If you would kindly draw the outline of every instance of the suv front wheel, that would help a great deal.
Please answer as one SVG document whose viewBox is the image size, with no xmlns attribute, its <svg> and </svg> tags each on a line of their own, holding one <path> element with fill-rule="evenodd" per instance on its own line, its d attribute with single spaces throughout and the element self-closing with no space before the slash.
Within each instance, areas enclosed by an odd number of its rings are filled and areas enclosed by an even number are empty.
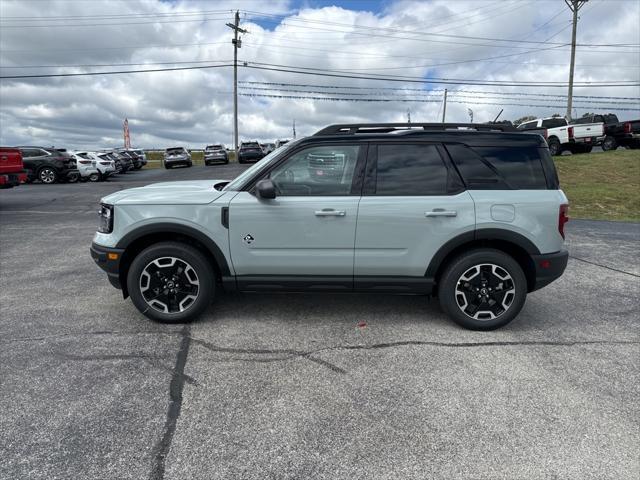
<svg viewBox="0 0 640 480">
<path fill-rule="evenodd" d="M 524 305 L 527 291 L 527 282 L 521 267 L 512 257 L 499 250 L 491 249 L 477 249 L 463 254 L 454 259 L 448 266 L 441 277 L 438 292 L 441 307 L 455 322 L 464 327 L 475 330 L 491 330 L 504 326 L 516 317 Z"/>
<path fill-rule="evenodd" d="M 215 283 L 212 267 L 202 253 L 189 245 L 177 242 L 164 242 L 150 246 L 137 255 L 131 264 L 127 277 L 127 285 L 132 300 L 137 309 L 149 318 L 164 323 L 179 323 L 192 321 L 205 310 L 213 299 L 215 292 Z"/>
</svg>

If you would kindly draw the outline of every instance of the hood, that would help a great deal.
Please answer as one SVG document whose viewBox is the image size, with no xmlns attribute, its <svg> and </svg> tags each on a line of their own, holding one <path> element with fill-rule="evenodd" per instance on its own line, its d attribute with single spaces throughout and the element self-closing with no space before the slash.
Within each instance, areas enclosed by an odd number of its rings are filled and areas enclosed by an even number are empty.
<svg viewBox="0 0 640 480">
<path fill-rule="evenodd" d="M 139 204 L 155 205 L 164 204 L 168 205 L 187 204 L 206 204 L 212 202 L 223 194 L 223 192 L 213 187 L 217 184 L 229 181 L 227 180 L 198 180 L 196 181 L 186 181 L 164 182 L 152 184 L 147 186 L 122 190 L 102 198 L 101 202 L 107 204 L 116 205 Z"/>
</svg>

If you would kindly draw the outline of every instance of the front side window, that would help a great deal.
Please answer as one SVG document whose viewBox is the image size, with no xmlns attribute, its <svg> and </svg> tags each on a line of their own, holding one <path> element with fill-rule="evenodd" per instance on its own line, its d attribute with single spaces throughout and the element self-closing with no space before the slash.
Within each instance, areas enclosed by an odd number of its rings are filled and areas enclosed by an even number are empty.
<svg viewBox="0 0 640 480">
<path fill-rule="evenodd" d="M 277 195 L 290 196 L 323 196 L 350 195 L 354 173 L 361 146 L 351 145 L 332 146 L 326 145 L 307 148 L 294 154 L 283 163 L 272 170 L 269 176 L 276 188 Z"/>
<path fill-rule="evenodd" d="M 411 196 L 446 195 L 448 188 L 448 171 L 435 145 L 415 144 L 378 145 L 376 184 L 376 195 Z"/>
</svg>

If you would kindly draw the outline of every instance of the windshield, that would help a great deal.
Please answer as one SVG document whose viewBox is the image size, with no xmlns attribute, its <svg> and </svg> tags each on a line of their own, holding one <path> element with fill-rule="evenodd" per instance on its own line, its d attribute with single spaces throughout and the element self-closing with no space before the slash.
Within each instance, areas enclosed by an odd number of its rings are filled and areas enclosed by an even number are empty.
<svg viewBox="0 0 640 480">
<path fill-rule="evenodd" d="M 260 161 L 249 168 L 227 185 L 224 189 L 226 191 L 235 191 L 240 189 L 247 179 L 264 170 L 277 157 L 279 157 L 285 153 L 289 149 L 295 146 L 300 140 L 291 142 L 277 150 L 275 150 L 267 155 Z"/>
<path fill-rule="evenodd" d="M 240 148 L 256 148 L 256 149 L 260 148 L 259 144 L 254 142 L 245 142 L 247 143 L 242 143 Z"/>
<path fill-rule="evenodd" d="M 213 150 L 213 151 L 218 150 L 222 150 L 222 146 L 220 145 L 210 145 L 206 147 L 207 152 L 208 151 Z"/>
<path fill-rule="evenodd" d="M 183 148 L 169 148 L 171 149 L 167 149 L 166 152 L 168 154 L 182 154 L 183 152 Z"/>
</svg>

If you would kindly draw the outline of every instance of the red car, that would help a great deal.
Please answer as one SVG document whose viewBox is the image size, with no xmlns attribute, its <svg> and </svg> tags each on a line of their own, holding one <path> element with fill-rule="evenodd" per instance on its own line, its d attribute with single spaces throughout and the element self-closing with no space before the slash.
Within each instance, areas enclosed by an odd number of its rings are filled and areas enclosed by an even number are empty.
<svg viewBox="0 0 640 480">
<path fill-rule="evenodd" d="M 5 189 L 14 187 L 26 182 L 27 178 L 27 174 L 24 170 L 21 151 L 14 148 L 0 147 L 0 189 Z"/>
</svg>

